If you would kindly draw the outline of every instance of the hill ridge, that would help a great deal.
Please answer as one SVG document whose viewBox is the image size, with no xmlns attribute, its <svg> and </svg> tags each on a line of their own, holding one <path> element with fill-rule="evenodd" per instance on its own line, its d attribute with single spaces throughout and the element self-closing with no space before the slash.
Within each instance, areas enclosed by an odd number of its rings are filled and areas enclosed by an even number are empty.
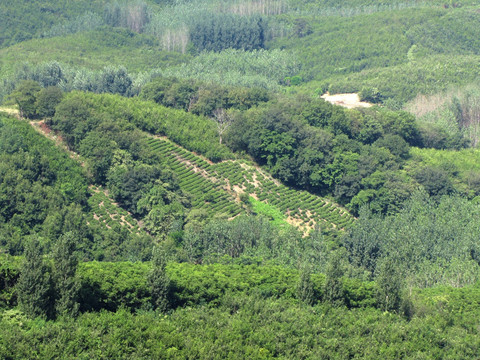
<svg viewBox="0 0 480 360">
<path fill-rule="evenodd" d="M 262 207 L 266 206 L 280 212 L 284 222 L 294 226 L 306 235 L 309 231 L 317 226 L 323 226 L 327 228 L 343 230 L 354 222 L 355 218 L 345 209 L 331 200 L 308 192 L 304 190 L 297 190 L 284 185 L 251 160 L 234 159 L 228 159 L 215 163 L 201 155 L 186 149 L 165 136 L 153 135 L 145 132 L 149 146 L 155 151 L 159 151 L 177 177 L 181 188 L 192 195 L 192 209 L 203 209 L 209 213 L 224 214 L 231 220 L 240 215 L 255 212 L 268 216 L 270 211 L 265 212 Z M 82 163 L 81 156 L 65 147 L 61 138 L 48 133 L 45 128 L 40 126 L 43 121 L 34 121 L 29 124 L 43 135 L 68 152 L 72 158 Z M 123 213 L 123 209 L 117 205 L 117 211 L 111 211 L 102 218 L 107 225 L 107 215 Z M 90 220 L 97 220 L 94 213 L 102 206 L 95 206 L 91 204 L 93 213 Z M 133 227 L 140 230 L 142 225 L 137 222 Z M 91 190 L 92 198 L 98 192 Z M 101 187 L 94 187 L 101 192 Z M 114 204 L 113 199 L 108 202 Z"/>
</svg>

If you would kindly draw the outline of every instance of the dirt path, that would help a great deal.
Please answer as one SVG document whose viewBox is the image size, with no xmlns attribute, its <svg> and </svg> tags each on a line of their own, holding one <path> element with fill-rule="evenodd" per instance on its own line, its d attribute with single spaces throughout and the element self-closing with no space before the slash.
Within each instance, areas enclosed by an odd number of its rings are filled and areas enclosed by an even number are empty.
<svg viewBox="0 0 480 360">
<path fill-rule="evenodd" d="M 331 95 L 328 92 L 320 97 L 333 104 L 341 106 L 351 109 L 358 107 L 369 107 L 373 106 L 372 104 L 365 102 L 360 101 L 359 95 L 357 93 L 343 94 L 339 94 Z"/>
<path fill-rule="evenodd" d="M 46 124 L 44 120 L 40 120 L 36 121 L 31 121 L 29 122 L 32 127 L 47 138 L 51 140 L 55 143 L 57 147 L 61 148 L 67 152 L 71 158 L 79 162 L 83 168 L 85 167 L 85 163 L 79 154 L 69 149 L 62 137 L 58 135 L 49 128 Z"/>
</svg>

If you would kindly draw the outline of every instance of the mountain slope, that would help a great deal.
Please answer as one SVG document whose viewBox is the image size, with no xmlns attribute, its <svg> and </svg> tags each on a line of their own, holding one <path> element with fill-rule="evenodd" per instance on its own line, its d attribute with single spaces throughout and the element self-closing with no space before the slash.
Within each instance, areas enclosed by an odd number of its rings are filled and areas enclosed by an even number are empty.
<svg viewBox="0 0 480 360">
<path fill-rule="evenodd" d="M 153 150 L 159 152 L 176 174 L 180 184 L 185 190 L 193 196 L 192 206 L 214 213 L 224 213 L 231 217 L 245 212 L 247 207 L 246 201 L 242 204 L 242 194 L 246 194 L 254 199 L 267 204 L 283 213 L 287 222 L 294 225 L 305 232 L 316 225 L 329 227 L 342 228 L 349 225 L 353 222 L 353 218 L 347 211 L 328 200 L 304 191 L 295 190 L 283 185 L 253 163 L 242 160 L 228 160 L 215 164 L 174 144 L 165 138 L 153 138 L 148 141 Z"/>
</svg>

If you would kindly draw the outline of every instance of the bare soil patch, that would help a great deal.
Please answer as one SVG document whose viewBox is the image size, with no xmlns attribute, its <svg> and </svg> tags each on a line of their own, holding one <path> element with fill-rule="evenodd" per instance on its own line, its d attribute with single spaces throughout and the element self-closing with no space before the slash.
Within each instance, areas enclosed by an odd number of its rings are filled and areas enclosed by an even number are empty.
<svg viewBox="0 0 480 360">
<path fill-rule="evenodd" d="M 365 108 L 373 106 L 371 103 L 365 102 L 360 101 L 359 95 L 357 93 L 353 93 L 337 94 L 331 95 L 328 93 L 325 94 L 320 97 L 333 104 L 341 106 L 347 108 L 352 108 L 363 107 Z"/>
</svg>

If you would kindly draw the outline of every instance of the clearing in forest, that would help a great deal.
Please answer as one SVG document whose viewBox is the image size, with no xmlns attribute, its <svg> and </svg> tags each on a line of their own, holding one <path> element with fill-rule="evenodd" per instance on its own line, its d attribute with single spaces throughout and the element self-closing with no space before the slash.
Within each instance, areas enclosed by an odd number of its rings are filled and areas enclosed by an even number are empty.
<svg viewBox="0 0 480 360">
<path fill-rule="evenodd" d="M 332 104 L 341 106 L 349 109 L 359 107 L 369 107 L 374 106 L 370 103 L 360 101 L 360 97 L 357 93 L 353 93 L 337 94 L 331 95 L 328 93 L 325 94 L 320 97 L 324 99 L 328 102 L 332 103 Z"/>
</svg>

